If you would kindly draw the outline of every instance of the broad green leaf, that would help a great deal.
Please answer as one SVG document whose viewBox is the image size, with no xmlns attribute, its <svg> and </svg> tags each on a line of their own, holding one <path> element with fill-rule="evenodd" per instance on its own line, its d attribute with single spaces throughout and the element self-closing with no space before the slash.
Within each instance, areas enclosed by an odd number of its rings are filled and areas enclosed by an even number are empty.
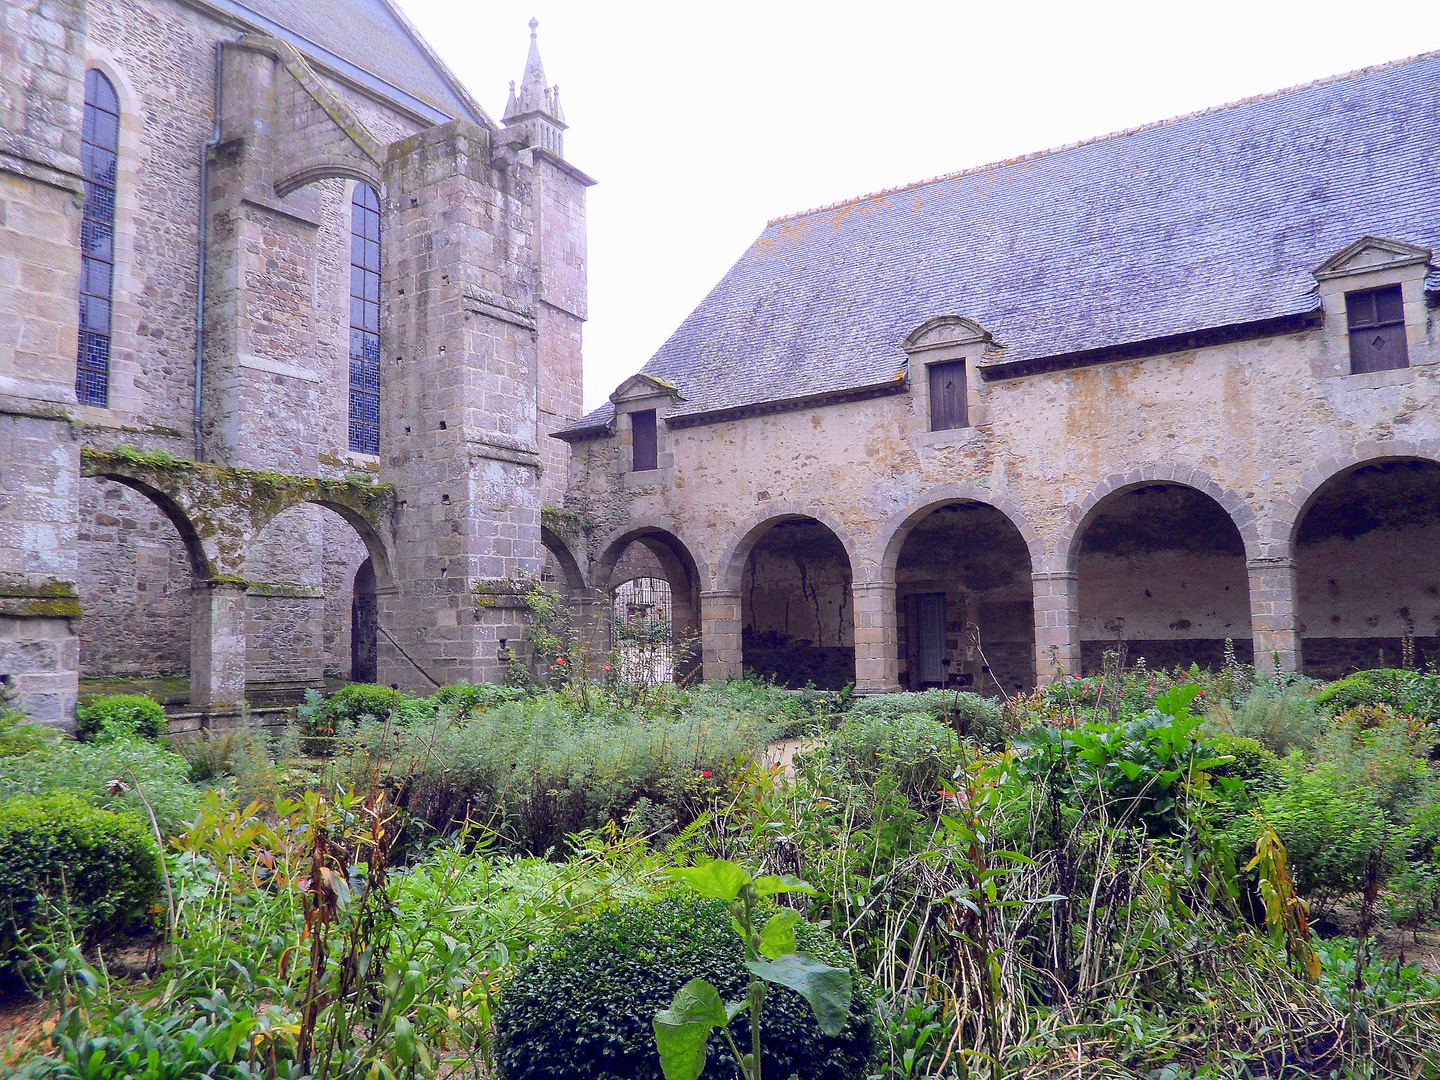
<svg viewBox="0 0 1440 1080">
<path fill-rule="evenodd" d="M 743 887 L 751 882 L 750 875 L 737 864 L 724 860 L 716 860 L 693 867 L 673 869 L 672 873 L 675 879 L 684 882 L 702 896 L 729 901 L 735 900 Z"/>
<path fill-rule="evenodd" d="M 790 988 L 802 996 L 810 1005 L 823 1032 L 831 1036 L 838 1035 L 844 1026 L 852 1003 L 853 987 L 851 972 L 845 968 L 832 967 L 804 954 L 792 953 L 773 960 L 746 960 L 746 966 L 753 975 L 766 981 Z"/>
<path fill-rule="evenodd" d="M 713 987 L 702 979 L 697 978 L 690 981 L 677 992 L 669 1008 L 656 1014 L 654 1018 L 654 1032 L 665 1080 L 697 1080 L 704 1067 L 706 1043 L 713 1028 L 728 1022 L 732 1015 Z"/>
<path fill-rule="evenodd" d="M 760 934 L 759 953 L 773 961 L 783 955 L 795 953 L 797 946 L 794 928 L 801 918 L 800 912 L 792 909 L 781 909 L 767 923 Z"/>
<path fill-rule="evenodd" d="M 754 879 L 753 885 L 756 895 L 762 897 L 783 893 L 797 892 L 815 895 L 817 891 L 811 886 L 802 880 L 791 875 L 767 875 Z"/>
</svg>

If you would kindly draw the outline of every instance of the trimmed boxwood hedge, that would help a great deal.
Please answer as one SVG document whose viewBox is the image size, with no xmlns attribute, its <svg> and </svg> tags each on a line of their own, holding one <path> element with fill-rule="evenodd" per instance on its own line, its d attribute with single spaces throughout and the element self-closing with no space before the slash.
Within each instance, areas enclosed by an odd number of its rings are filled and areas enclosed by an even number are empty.
<svg viewBox="0 0 1440 1080">
<path fill-rule="evenodd" d="M 42 933 L 53 907 L 64 906 L 79 937 L 88 941 L 132 924 L 147 913 L 160 891 L 160 856 L 146 826 L 132 816 L 99 809 L 70 793 L 57 793 L 40 796 L 19 796 L 0 802 L 0 965 L 16 958 L 20 943 L 17 932 Z"/>
<path fill-rule="evenodd" d="M 96 741 L 124 736 L 130 733 L 154 741 L 167 734 L 167 722 L 163 706 L 153 699 L 144 695 L 114 694 L 97 697 L 77 709 L 77 737 L 83 741 Z"/>
<path fill-rule="evenodd" d="M 727 1001 L 741 996 L 748 981 L 741 945 L 725 902 L 674 893 L 655 899 L 622 904 L 556 933 L 533 954 L 503 989 L 495 1023 L 497 1063 L 502 1080 L 662 1080 L 653 1031 L 654 1013 L 668 1007 L 676 991 L 693 977 L 706 978 Z M 763 1074 L 770 1077 L 810 1080 L 858 1080 L 866 1075 L 874 1044 L 873 998 L 857 975 L 850 1019 L 837 1038 L 822 1034 L 807 1003 L 792 991 L 771 985 L 762 1012 Z M 796 929 L 800 950 L 838 965 L 849 959 L 827 934 L 803 923 Z M 738 1069 L 719 1031 L 711 1036 L 703 1077 L 732 1077 Z M 738 1045 L 749 1047 L 748 1014 L 741 1014 L 731 1026 Z"/>
</svg>

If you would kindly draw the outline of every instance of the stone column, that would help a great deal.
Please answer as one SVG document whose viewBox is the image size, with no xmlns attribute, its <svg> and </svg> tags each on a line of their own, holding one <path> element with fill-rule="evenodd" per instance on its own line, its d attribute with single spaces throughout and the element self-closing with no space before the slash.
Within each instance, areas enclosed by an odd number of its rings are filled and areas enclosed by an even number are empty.
<svg viewBox="0 0 1440 1080">
<path fill-rule="evenodd" d="M 209 580 L 196 582 L 192 591 L 191 678 L 190 705 L 201 707 L 238 702 L 244 700 L 247 660 L 247 638 L 245 630 L 247 607 L 246 586 L 239 582 Z"/>
<path fill-rule="evenodd" d="M 1277 660 L 1280 671 L 1291 672 L 1300 670 L 1302 660 L 1296 601 L 1296 562 L 1288 555 L 1252 559 L 1247 562 L 1255 666 L 1262 672 L 1269 672 Z"/>
<path fill-rule="evenodd" d="M 1036 685 L 1045 685 L 1053 681 L 1058 673 L 1063 675 L 1080 674 L 1080 646 L 1078 584 L 1078 573 L 1069 570 L 1036 573 L 1032 575 L 1034 595 L 1034 618 L 1036 645 Z"/>
<path fill-rule="evenodd" d="M 703 675 L 705 682 L 721 682 L 740 677 L 743 673 L 741 594 L 739 590 L 701 592 L 701 632 Z"/>
<path fill-rule="evenodd" d="M 852 586 L 855 625 L 854 630 L 856 673 L 856 692 L 864 694 L 885 693 L 898 691 L 898 623 L 895 598 L 896 590 L 893 582 L 855 582 Z"/>
</svg>

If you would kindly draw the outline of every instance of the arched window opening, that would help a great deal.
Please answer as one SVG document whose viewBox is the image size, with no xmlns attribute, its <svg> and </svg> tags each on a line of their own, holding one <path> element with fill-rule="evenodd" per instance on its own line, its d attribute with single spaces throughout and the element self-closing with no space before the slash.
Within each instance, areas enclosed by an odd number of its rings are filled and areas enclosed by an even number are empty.
<svg viewBox="0 0 1440 1080">
<path fill-rule="evenodd" d="M 378 194 L 368 184 L 356 183 L 352 198 L 349 375 L 349 449 L 354 452 L 379 454 L 379 410 L 380 350 L 379 327 L 380 303 L 380 215 Z"/>
<path fill-rule="evenodd" d="M 656 686 L 673 680 L 675 663 L 672 648 L 673 611 L 671 586 L 665 578 L 643 577 L 622 582 L 615 590 L 612 627 L 620 677 L 627 682 Z"/>
<path fill-rule="evenodd" d="M 101 72 L 92 68 L 86 72 L 84 107 L 80 157 L 85 195 L 81 231 L 82 260 L 79 296 L 79 328 L 77 358 L 76 393 L 79 404 L 105 407 L 108 403 L 114 249 L 114 230 L 119 124 L 119 101 L 113 86 Z"/>
<path fill-rule="evenodd" d="M 855 680 L 854 611 L 850 560 L 843 544 L 827 526 L 812 518 L 778 520 L 755 542 L 746 560 L 742 588 L 742 662 L 745 671 L 795 690 L 813 684 L 819 690 L 838 690 Z"/>
<path fill-rule="evenodd" d="M 1298 628 L 1302 635 L 1302 673 L 1315 678 L 1336 679 L 1365 668 L 1402 667 L 1419 670 L 1440 663 L 1440 464 L 1427 460 L 1403 459 L 1371 462 L 1332 477 L 1317 491 L 1299 522 L 1295 536 Z"/>
<path fill-rule="evenodd" d="M 1152 670 L 1185 667 L 1220 668 L 1231 654 L 1243 664 L 1254 661 L 1245 542 L 1231 517 L 1217 501 L 1202 491 L 1179 484 L 1155 483 L 1112 494 L 1097 507 L 1082 529 L 1077 560 L 1082 669 L 1089 674 L 1103 669 L 1105 653 L 1114 652 L 1122 663 L 1133 664 L 1142 658 Z"/>
<path fill-rule="evenodd" d="M 373 683 L 377 680 L 378 660 L 378 617 L 375 576 L 372 560 L 367 557 L 356 571 L 353 580 L 351 603 L 350 679 L 354 682 Z"/>
<path fill-rule="evenodd" d="M 962 687 L 985 696 L 1025 692 L 1033 687 L 1035 671 L 1031 556 L 1020 530 L 999 510 L 983 503 L 955 501 L 938 506 L 912 524 L 897 557 L 896 598 L 899 682 L 910 691 L 945 686 Z"/>
</svg>

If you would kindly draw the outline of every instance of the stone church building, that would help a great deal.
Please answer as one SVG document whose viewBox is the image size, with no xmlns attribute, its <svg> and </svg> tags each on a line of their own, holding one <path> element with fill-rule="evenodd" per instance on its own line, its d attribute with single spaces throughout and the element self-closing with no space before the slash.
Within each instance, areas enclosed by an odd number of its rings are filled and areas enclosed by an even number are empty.
<svg viewBox="0 0 1440 1080">
<path fill-rule="evenodd" d="M 329 679 L 376 680 L 418 690 L 463 679 L 500 679 L 525 630 L 518 583 L 537 576 L 563 590 L 593 643 L 629 609 L 664 613 L 678 638 L 697 635 L 705 679 L 757 671 L 785 682 L 878 691 L 946 684 L 1006 693 L 1098 665 L 1108 648 L 1157 666 L 1238 659 L 1330 676 L 1357 666 L 1440 661 L 1440 423 L 1436 414 L 1440 289 L 1440 53 L 1417 58 L 773 221 L 664 346 L 595 413 L 581 416 L 581 344 L 586 302 L 585 174 L 564 158 L 564 114 L 535 42 L 498 122 L 477 104 L 391 0 L 133 0 L 10 0 L 0 35 L 0 674 L 35 718 L 70 717 L 81 681 L 163 676 L 187 683 L 193 712 L 289 702 Z"/>
</svg>

